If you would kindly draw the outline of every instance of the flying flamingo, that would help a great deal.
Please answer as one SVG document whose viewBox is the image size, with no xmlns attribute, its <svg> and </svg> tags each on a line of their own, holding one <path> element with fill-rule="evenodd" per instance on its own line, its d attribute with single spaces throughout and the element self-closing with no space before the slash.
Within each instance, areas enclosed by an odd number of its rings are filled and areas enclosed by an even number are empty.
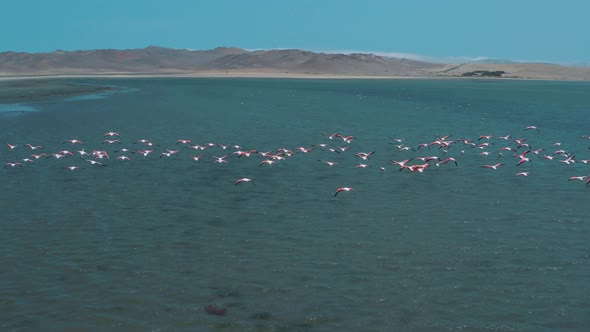
<svg viewBox="0 0 590 332">
<path fill-rule="evenodd" d="M 414 158 L 409 158 L 411 159 L 402 160 L 404 161 L 399 161 L 393 160 L 392 163 L 395 164 L 400 165 L 400 169 L 402 169 L 406 166 L 404 165 L 413 159 Z"/>
<path fill-rule="evenodd" d="M 189 156 L 190 158 L 197 162 L 198 161 L 204 156 L 203 153 L 202 155 L 196 156 Z"/>
<path fill-rule="evenodd" d="M 87 152 L 83 149 L 76 152 L 80 154 L 80 156 L 91 156 L 91 154 Z"/>
<path fill-rule="evenodd" d="M 241 183 L 244 182 L 250 182 L 254 185 L 255 185 L 254 180 L 250 178 L 241 178 L 236 181 L 235 186 L 236 186 Z"/>
<path fill-rule="evenodd" d="M 213 156 L 216 160 L 212 163 L 229 163 L 224 159 L 228 156 L 227 154 L 221 157 Z"/>
<path fill-rule="evenodd" d="M 529 158 L 525 157 L 527 153 L 531 151 L 532 150 L 527 150 L 529 151 L 524 151 L 522 154 L 518 155 L 519 160 L 520 159 L 516 166 L 520 166 L 522 164 L 526 162 L 531 162 L 531 160 Z"/>
<path fill-rule="evenodd" d="M 299 147 L 296 149 L 304 153 L 308 153 L 312 151 L 315 148 L 311 147 L 313 148 L 309 148 Z"/>
<path fill-rule="evenodd" d="M 23 167 L 21 163 L 19 162 L 13 163 L 9 162 L 5 164 L 4 168 L 10 167 L 15 168 L 16 166 Z"/>
<path fill-rule="evenodd" d="M 5 144 L 11 149 L 9 150 L 13 150 L 19 145 L 12 145 L 8 143 L 4 142 L 4 144 Z"/>
<path fill-rule="evenodd" d="M 453 162 L 454 162 L 456 166 L 458 165 L 456 160 L 454 158 L 450 157 L 448 158 L 446 158 L 446 159 L 439 162 L 434 165 L 439 166 L 441 166 L 439 165 L 445 164 L 452 161 Z"/>
<path fill-rule="evenodd" d="M 97 161 L 89 159 L 81 159 L 88 162 L 92 165 L 105 166 L 107 166 Z"/>
<path fill-rule="evenodd" d="M 276 163 L 276 160 L 268 159 L 264 160 L 263 160 L 259 166 L 259 167 L 263 165 L 264 164 L 269 164 L 267 165 L 271 166 Z"/>
<path fill-rule="evenodd" d="M 201 150 L 201 151 L 207 148 L 206 146 L 202 146 L 197 144 L 198 145 L 192 145 L 189 147 L 197 150 Z"/>
<path fill-rule="evenodd" d="M 122 148 L 122 149 L 114 151 L 114 153 L 124 152 L 129 153 L 135 154 L 133 153 L 136 153 L 128 149 L 124 148 Z"/>
<path fill-rule="evenodd" d="M 139 152 L 137 153 L 144 155 L 142 156 L 146 157 L 151 153 L 155 151 L 153 150 L 140 150 L 136 152 Z"/>
<path fill-rule="evenodd" d="M 568 156 L 565 160 L 559 160 L 559 161 L 564 163 L 568 165 L 569 165 L 576 162 L 575 157 L 573 154 L 572 156 Z"/>
<path fill-rule="evenodd" d="M 164 156 L 169 157 L 178 153 L 180 151 L 178 150 L 170 150 L 166 149 L 166 152 L 161 153 L 160 158 L 162 158 Z"/>
<path fill-rule="evenodd" d="M 110 159 L 110 158 L 107 152 L 106 151 L 94 150 L 93 149 L 92 156 L 96 159 L 101 159 L 105 158 Z"/>
<path fill-rule="evenodd" d="M 52 156 L 57 159 L 63 158 L 67 156 L 66 155 L 58 153 L 53 153 Z"/>
<path fill-rule="evenodd" d="M 481 167 L 493 169 L 495 170 L 499 167 L 505 165 L 501 163 L 497 163 L 499 164 L 491 165 L 484 165 Z"/>
<path fill-rule="evenodd" d="M 417 172 L 421 173 L 424 172 L 425 169 L 429 167 L 430 164 L 426 163 L 424 164 L 411 165 L 409 166 L 405 165 L 401 167 L 399 171 L 402 171 L 403 169 L 407 169 L 411 172 Z"/>
<path fill-rule="evenodd" d="M 357 157 L 361 158 L 363 160 L 368 160 L 368 159 L 371 155 L 375 153 L 375 151 L 367 153 L 363 152 L 360 152 L 354 155 Z"/>
<path fill-rule="evenodd" d="M 334 196 L 337 196 L 340 192 L 344 191 L 349 192 L 349 191 L 353 191 L 354 189 L 350 187 L 340 187 L 342 188 L 338 188 Z"/>
<path fill-rule="evenodd" d="M 340 137 L 342 138 L 344 142 L 349 143 L 350 143 L 356 138 L 352 136 L 348 136 L 346 137 Z"/>
<path fill-rule="evenodd" d="M 321 160 L 318 160 L 324 163 L 329 166 L 333 166 L 338 164 L 337 162 L 333 162 Z"/>
<path fill-rule="evenodd" d="M 333 137 L 342 137 L 342 135 L 338 133 L 334 133 L 330 135 L 329 135 L 325 133 L 321 134 L 325 136 L 326 136 L 331 140 L 335 138 Z"/>
<path fill-rule="evenodd" d="M 415 158 L 418 159 L 422 161 L 428 162 L 436 160 L 440 161 L 440 158 L 436 156 L 429 156 L 425 157 L 419 157 Z"/>
<path fill-rule="evenodd" d="M 41 146 L 34 146 L 31 144 L 26 144 L 24 145 L 28 147 L 32 150 L 39 149 L 43 149 L 43 147 Z"/>
<path fill-rule="evenodd" d="M 256 153 L 257 152 L 256 150 L 244 151 L 238 150 L 240 151 L 235 151 L 230 154 L 233 155 L 238 155 L 238 157 L 247 156 L 245 157 L 250 157 L 252 153 Z"/>
<path fill-rule="evenodd" d="M 45 153 L 42 153 L 38 155 L 34 154 L 31 154 L 30 156 L 38 160 L 39 159 L 42 157 L 49 158 Z"/>
</svg>

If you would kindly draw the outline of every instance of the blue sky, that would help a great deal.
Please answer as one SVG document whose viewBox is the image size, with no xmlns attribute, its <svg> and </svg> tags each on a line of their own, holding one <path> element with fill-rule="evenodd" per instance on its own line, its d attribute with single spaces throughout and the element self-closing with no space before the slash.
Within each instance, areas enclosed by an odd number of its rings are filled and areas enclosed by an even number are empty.
<svg viewBox="0 0 590 332">
<path fill-rule="evenodd" d="M 537 1 L 521 0 L 356 0 L 257 0 L 86 0 L 14 0 L 0 3 L 0 51 L 48 52 L 59 49 L 66 50 L 109 48 L 141 48 L 152 45 L 176 48 L 209 49 L 219 46 L 233 46 L 249 49 L 298 48 L 316 51 L 354 51 L 437 59 L 476 58 L 483 57 L 527 61 L 542 61 L 562 63 L 590 63 L 590 45 L 588 34 L 590 30 L 590 0 Z"/>
</svg>

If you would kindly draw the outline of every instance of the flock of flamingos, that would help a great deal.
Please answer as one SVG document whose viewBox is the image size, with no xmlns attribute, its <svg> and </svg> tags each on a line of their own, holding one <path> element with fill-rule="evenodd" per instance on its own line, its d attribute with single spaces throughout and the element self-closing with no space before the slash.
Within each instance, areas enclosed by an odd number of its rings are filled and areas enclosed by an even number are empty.
<svg viewBox="0 0 590 332">
<path fill-rule="evenodd" d="M 340 167 L 339 162 L 334 161 L 337 154 L 353 154 L 358 161 L 353 167 L 360 168 L 367 168 L 371 166 L 371 157 L 376 151 L 353 151 L 355 136 L 346 136 L 339 133 L 323 134 L 326 138 L 325 143 L 304 147 L 288 148 L 279 148 L 273 151 L 259 151 L 255 149 L 245 149 L 238 145 L 225 145 L 217 143 L 195 144 L 189 139 L 178 139 L 172 148 L 164 148 L 146 139 L 135 140 L 132 146 L 123 147 L 120 133 L 110 131 L 105 133 L 99 149 L 87 149 L 84 141 L 77 139 L 69 139 L 63 142 L 61 151 L 51 152 L 47 151 L 40 145 L 3 142 L 6 149 L 0 149 L 0 155 L 6 159 L 4 169 L 15 169 L 31 167 L 44 163 L 46 159 L 61 159 L 68 160 L 67 167 L 64 163 L 64 169 L 75 171 L 88 167 L 101 167 L 113 162 L 131 162 L 140 158 L 191 158 L 194 162 L 220 164 L 228 163 L 237 158 L 260 158 L 259 167 L 269 167 L 298 154 L 310 154 L 323 155 L 318 161 L 328 167 Z M 570 165 L 577 163 L 590 164 L 590 159 L 577 160 L 574 154 L 565 150 L 560 142 L 553 142 L 550 147 L 535 148 L 523 137 L 482 135 L 475 138 L 455 138 L 451 135 L 443 136 L 436 135 L 431 140 L 411 146 L 402 138 L 389 137 L 392 148 L 415 156 L 402 160 L 392 160 L 386 165 L 378 167 L 379 171 L 384 172 L 391 167 L 400 172 L 422 173 L 433 167 L 453 167 L 459 165 L 457 158 L 465 154 L 468 149 L 484 157 L 501 157 L 505 155 L 511 159 L 502 158 L 502 163 L 482 163 L 481 167 L 493 171 L 510 164 L 518 167 L 515 176 L 528 176 L 532 173 L 526 168 L 536 157 Z M 586 175 L 570 176 L 567 181 L 581 181 L 590 186 L 590 177 Z M 235 180 L 235 186 L 245 183 L 256 184 L 252 178 L 242 177 Z M 342 192 L 354 191 L 353 187 L 343 186 L 336 189 L 334 196 Z M 540 131 L 536 126 L 527 126 L 524 131 Z M 590 139 L 590 136 L 583 135 L 581 139 Z M 450 157 L 452 151 L 456 157 Z"/>
</svg>

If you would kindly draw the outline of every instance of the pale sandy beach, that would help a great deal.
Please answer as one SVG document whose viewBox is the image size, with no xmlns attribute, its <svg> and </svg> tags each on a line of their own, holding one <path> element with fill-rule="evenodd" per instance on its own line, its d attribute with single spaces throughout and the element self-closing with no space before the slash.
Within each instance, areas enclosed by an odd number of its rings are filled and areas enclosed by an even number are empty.
<svg viewBox="0 0 590 332">
<path fill-rule="evenodd" d="M 338 74 L 286 72 L 266 69 L 246 70 L 237 70 L 179 71 L 151 72 L 146 73 L 124 72 L 76 73 L 66 72 L 51 72 L 46 74 L 24 75 L 5 74 L 0 72 L 0 81 L 17 80 L 75 78 L 164 78 L 168 77 L 181 78 L 273 78 L 300 79 L 475 79 L 523 79 L 569 81 L 590 81 L 590 68 L 583 68 L 552 65 L 536 64 L 484 65 L 465 64 L 460 66 L 448 65 L 448 68 L 456 67 L 451 71 L 424 72 L 424 75 L 356 75 Z M 507 72 L 501 77 L 467 77 L 461 76 L 465 73 L 478 70 L 485 70 L 490 71 L 501 70 Z"/>
</svg>

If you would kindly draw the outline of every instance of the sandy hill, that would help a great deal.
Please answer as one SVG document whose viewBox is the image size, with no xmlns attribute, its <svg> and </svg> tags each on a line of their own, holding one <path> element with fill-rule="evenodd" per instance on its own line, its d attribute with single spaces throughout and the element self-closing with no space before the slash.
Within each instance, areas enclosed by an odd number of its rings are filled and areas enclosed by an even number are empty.
<svg viewBox="0 0 590 332">
<path fill-rule="evenodd" d="M 254 71 L 282 73 L 287 72 L 303 74 L 351 75 L 368 76 L 374 75 L 381 76 L 428 76 L 433 69 L 442 69 L 445 65 L 410 60 L 381 57 L 370 54 L 326 54 L 294 49 L 282 50 L 248 51 L 237 48 L 218 48 L 211 50 L 194 50 L 174 49 L 151 46 L 143 49 L 118 50 L 108 49 L 81 51 L 57 51 L 49 53 L 0 52 L 0 75 L 102 74 L 107 73 L 153 74 L 162 73 L 181 73 L 207 71 Z"/>
<path fill-rule="evenodd" d="M 456 65 L 449 65 L 435 75 L 440 76 L 445 76 L 456 77 L 461 76 L 465 77 L 468 73 L 473 73 L 477 71 L 483 71 L 488 72 L 503 71 L 502 77 L 509 78 L 547 79 L 566 80 L 590 80 L 590 67 L 581 67 L 563 66 L 554 64 L 540 63 L 511 63 L 480 63 Z"/>
<path fill-rule="evenodd" d="M 146 48 L 121 50 L 109 49 L 70 51 L 58 51 L 46 53 L 6 52 L 0 53 L 0 76 L 50 75 L 143 74 L 177 74 L 192 75 L 217 73 L 230 74 L 243 73 L 261 76 L 269 74 L 292 75 L 365 76 L 390 77 L 496 77 L 546 79 L 590 80 L 590 67 L 569 67 L 550 64 L 505 62 L 499 63 L 443 64 L 380 56 L 372 54 L 341 54 L 319 53 L 304 50 L 292 49 L 250 51 L 238 48 L 221 47 L 210 50 L 198 50 L 176 49 L 151 46 Z"/>
</svg>

